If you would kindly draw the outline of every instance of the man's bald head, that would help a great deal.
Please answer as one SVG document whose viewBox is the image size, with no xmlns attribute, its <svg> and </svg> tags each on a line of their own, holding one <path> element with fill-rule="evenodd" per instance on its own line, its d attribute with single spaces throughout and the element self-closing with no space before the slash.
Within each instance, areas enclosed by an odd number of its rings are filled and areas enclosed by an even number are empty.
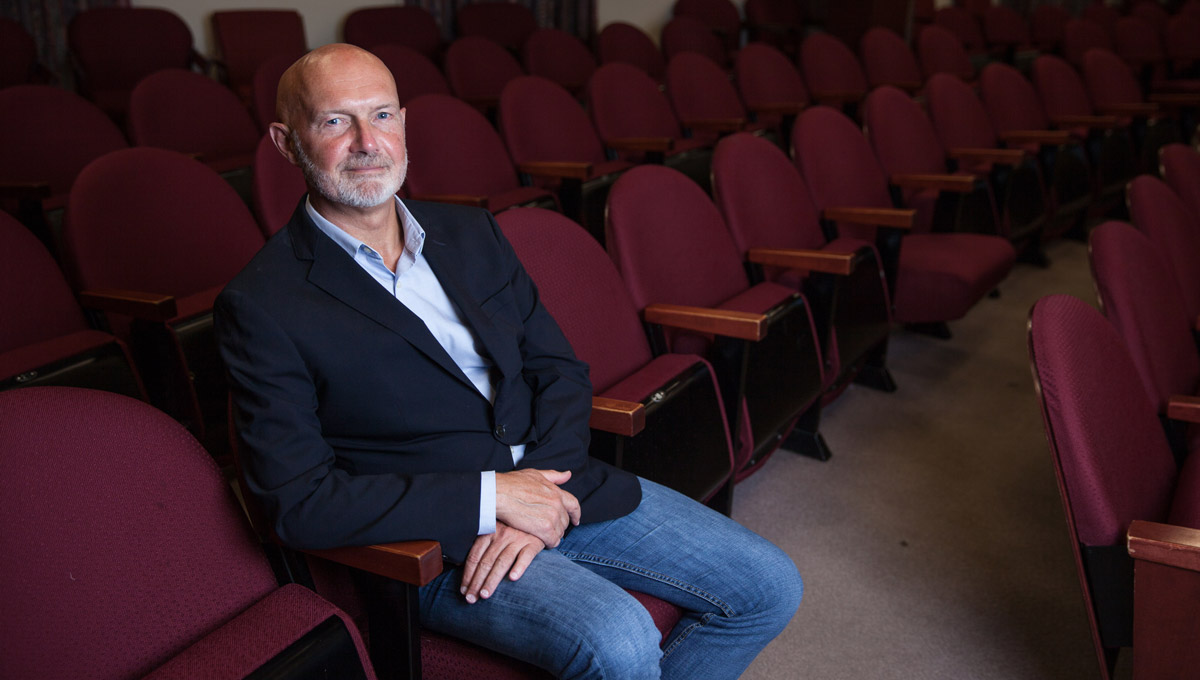
<svg viewBox="0 0 1200 680">
<path fill-rule="evenodd" d="M 304 55 L 285 71 L 278 85 L 276 104 L 276 118 L 290 128 L 294 128 L 313 115 L 313 105 L 325 87 L 331 83 L 351 76 L 372 75 L 386 81 L 394 97 L 396 92 L 394 78 L 386 65 L 373 54 L 359 47 L 347 44 L 330 44 L 315 49 Z"/>
<path fill-rule="evenodd" d="M 404 112 L 399 102 L 394 80 L 388 68 L 374 55 L 357 47 L 344 44 L 332 44 L 313 50 L 293 64 L 280 79 L 277 97 L 278 121 L 271 124 L 269 134 L 280 153 L 303 171 L 313 205 L 318 209 L 370 209 L 383 204 L 401 188 L 407 168 L 407 154 L 404 141 Z"/>
</svg>

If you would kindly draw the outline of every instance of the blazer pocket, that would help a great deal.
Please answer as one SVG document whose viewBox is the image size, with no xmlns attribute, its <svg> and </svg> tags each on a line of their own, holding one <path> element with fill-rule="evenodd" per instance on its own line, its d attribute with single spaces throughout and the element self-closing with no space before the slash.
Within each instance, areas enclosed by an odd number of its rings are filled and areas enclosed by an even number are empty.
<svg viewBox="0 0 1200 680">
<path fill-rule="evenodd" d="M 511 293 L 511 284 L 506 283 L 502 288 L 485 298 L 480 304 L 480 309 L 484 316 L 490 320 L 495 321 L 498 314 L 503 310 L 507 309 L 506 319 L 501 317 L 506 323 L 513 324 L 516 313 L 515 306 Z"/>
</svg>

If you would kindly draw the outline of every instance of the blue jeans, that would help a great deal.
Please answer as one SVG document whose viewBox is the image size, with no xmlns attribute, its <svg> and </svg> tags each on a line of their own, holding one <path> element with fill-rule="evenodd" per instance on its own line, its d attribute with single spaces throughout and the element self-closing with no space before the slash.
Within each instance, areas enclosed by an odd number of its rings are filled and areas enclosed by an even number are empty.
<svg viewBox="0 0 1200 680">
<path fill-rule="evenodd" d="M 643 498 L 636 511 L 620 519 L 573 528 L 557 548 L 541 551 L 519 581 L 504 580 L 489 599 L 468 605 L 460 594 L 461 568 L 448 570 L 420 590 L 422 625 L 542 667 L 559 677 L 634 680 L 644 678 L 737 678 L 767 643 L 784 629 L 797 609 L 803 589 L 796 567 L 788 556 L 771 543 L 723 515 L 653 482 L 641 480 Z M 649 594 L 685 609 L 683 618 L 663 642 L 648 613 L 624 588 Z"/>
</svg>

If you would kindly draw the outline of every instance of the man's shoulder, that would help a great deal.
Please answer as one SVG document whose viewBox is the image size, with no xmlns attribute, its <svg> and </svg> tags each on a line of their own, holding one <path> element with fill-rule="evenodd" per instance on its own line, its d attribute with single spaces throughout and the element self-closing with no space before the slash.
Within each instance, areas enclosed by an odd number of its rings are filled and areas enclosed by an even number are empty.
<svg viewBox="0 0 1200 680">
<path fill-rule="evenodd" d="M 490 213 L 482 208 L 453 204 L 405 199 L 403 203 L 426 233 L 427 238 L 458 239 L 477 237 L 481 232 L 494 229 L 494 221 Z"/>
</svg>

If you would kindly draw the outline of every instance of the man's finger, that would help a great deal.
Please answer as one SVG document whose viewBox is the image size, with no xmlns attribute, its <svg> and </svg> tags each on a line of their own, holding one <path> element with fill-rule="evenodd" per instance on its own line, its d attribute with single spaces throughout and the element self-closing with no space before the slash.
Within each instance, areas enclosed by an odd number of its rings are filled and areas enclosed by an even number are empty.
<svg viewBox="0 0 1200 680">
<path fill-rule="evenodd" d="M 460 594 L 466 595 L 468 591 L 469 586 L 477 571 L 483 556 L 492 542 L 495 534 L 485 534 L 477 537 L 468 554 L 463 566 L 463 574 L 460 587 Z"/>
</svg>

